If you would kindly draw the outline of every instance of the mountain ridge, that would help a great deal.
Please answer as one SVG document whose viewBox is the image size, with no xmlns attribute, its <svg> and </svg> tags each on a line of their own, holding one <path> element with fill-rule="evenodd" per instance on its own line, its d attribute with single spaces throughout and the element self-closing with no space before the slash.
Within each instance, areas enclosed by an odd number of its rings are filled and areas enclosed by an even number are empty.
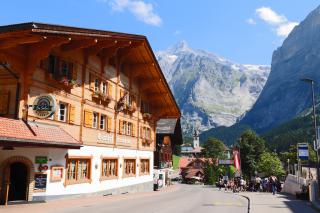
<svg viewBox="0 0 320 213">
<path fill-rule="evenodd" d="M 249 110 L 259 95 L 267 79 L 269 73 L 270 67 L 266 65 L 246 65 L 235 63 L 225 58 L 203 50 L 196 50 L 189 47 L 185 40 L 163 51 L 157 51 L 156 56 L 172 91 L 182 112 L 182 126 L 184 131 L 187 135 L 191 133 L 193 128 L 198 128 L 200 132 L 218 126 L 230 126 L 236 122 L 245 112 Z"/>
</svg>

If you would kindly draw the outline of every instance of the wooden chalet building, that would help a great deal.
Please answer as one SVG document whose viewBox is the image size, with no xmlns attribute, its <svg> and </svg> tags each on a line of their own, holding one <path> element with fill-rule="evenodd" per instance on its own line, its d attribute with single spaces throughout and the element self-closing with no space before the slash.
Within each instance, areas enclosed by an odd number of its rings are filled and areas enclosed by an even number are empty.
<svg viewBox="0 0 320 213">
<path fill-rule="evenodd" d="M 108 194 L 153 190 L 153 170 L 154 160 L 153 153 L 156 149 L 156 122 L 161 118 L 180 118 L 180 112 L 146 37 L 138 35 L 36 23 L 25 23 L 0 27 L 0 203 L 21 200 L 27 201 L 51 199 L 81 194 L 95 193 Z"/>
</svg>

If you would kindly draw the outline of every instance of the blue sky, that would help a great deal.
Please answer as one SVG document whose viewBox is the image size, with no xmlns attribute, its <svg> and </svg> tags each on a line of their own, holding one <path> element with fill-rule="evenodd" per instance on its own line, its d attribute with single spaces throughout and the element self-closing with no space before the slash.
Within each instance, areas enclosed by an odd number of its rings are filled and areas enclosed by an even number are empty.
<svg viewBox="0 0 320 213">
<path fill-rule="evenodd" d="M 310 0 L 50 0 L 30 0 L 26 1 L 16 0 L 2 1 L 2 10 L 0 16 L 0 25 L 12 24 L 22 22 L 34 21 L 47 23 L 58 24 L 99 29 L 146 35 L 154 51 L 164 50 L 182 40 L 187 41 L 190 47 L 210 51 L 239 63 L 264 64 L 270 64 L 272 53 L 282 42 L 293 27 L 300 22 L 314 9 L 319 5 L 320 1 Z"/>
</svg>

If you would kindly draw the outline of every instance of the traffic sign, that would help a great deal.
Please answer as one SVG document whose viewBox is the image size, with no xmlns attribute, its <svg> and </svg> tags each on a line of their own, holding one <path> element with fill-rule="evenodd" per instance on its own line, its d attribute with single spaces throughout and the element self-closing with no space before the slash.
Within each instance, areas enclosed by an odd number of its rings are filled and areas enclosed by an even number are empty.
<svg viewBox="0 0 320 213">
<path fill-rule="evenodd" d="M 219 160 L 219 165 L 233 165 L 234 164 L 234 160 Z"/>
<path fill-rule="evenodd" d="M 308 160 L 309 156 L 308 144 L 306 143 L 299 143 L 298 145 L 297 143 L 298 158 L 302 160 Z"/>
</svg>

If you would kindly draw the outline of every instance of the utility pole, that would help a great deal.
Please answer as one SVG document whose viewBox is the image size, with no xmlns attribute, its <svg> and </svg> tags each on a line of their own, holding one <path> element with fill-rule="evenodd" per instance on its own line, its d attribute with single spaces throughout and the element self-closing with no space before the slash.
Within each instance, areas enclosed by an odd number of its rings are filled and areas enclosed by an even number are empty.
<svg viewBox="0 0 320 213">
<path fill-rule="evenodd" d="M 313 111 L 314 127 L 314 133 L 316 146 L 317 158 L 317 174 L 318 188 L 318 192 L 320 192 L 320 184 L 319 165 L 320 161 L 319 156 L 319 149 L 318 138 L 317 129 L 316 112 L 315 94 L 314 91 L 314 80 L 310 78 L 304 78 L 300 80 L 311 84 L 312 94 Z"/>
</svg>

